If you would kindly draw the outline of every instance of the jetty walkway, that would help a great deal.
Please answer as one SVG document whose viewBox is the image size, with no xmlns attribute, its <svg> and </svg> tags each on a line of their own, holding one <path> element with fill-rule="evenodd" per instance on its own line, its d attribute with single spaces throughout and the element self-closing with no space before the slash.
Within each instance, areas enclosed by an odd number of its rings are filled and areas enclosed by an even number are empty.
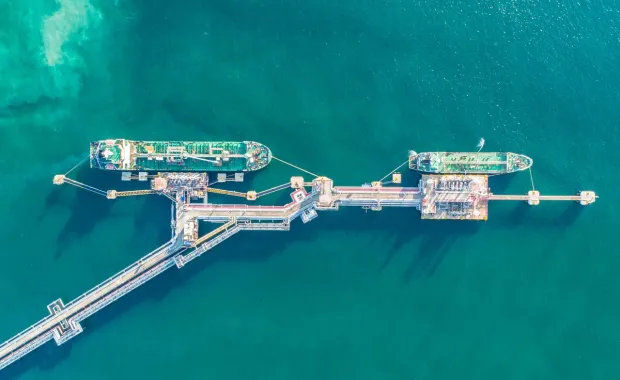
<svg viewBox="0 0 620 380">
<path fill-rule="evenodd" d="M 299 216 L 304 224 L 317 217 L 317 211 L 336 211 L 342 206 L 353 206 L 378 211 L 385 207 L 414 207 L 421 211 L 422 217 L 440 219 L 486 219 L 486 203 L 490 200 L 524 200 L 534 205 L 541 200 L 570 200 L 588 204 L 593 203 L 597 196 L 592 192 L 583 192 L 578 196 L 561 197 L 541 196 L 536 191 L 524 196 L 502 196 L 489 193 L 486 179 L 479 176 L 423 176 L 418 187 L 402 187 L 384 186 L 379 182 L 374 182 L 370 185 L 335 187 L 331 179 L 324 177 L 318 177 L 309 183 L 298 177 L 291 177 L 290 186 L 281 185 L 267 191 L 269 193 L 290 187 L 295 190 L 291 193 L 291 202 L 282 206 L 252 206 L 245 204 L 230 205 L 202 203 L 191 203 L 181 190 L 167 191 L 159 181 L 154 189 L 126 192 L 103 191 L 93 188 L 92 192 L 113 199 L 117 196 L 160 193 L 173 200 L 172 221 L 173 236 L 171 240 L 66 305 L 59 299 L 48 305 L 49 315 L 2 344 L 0 348 L 0 370 L 52 339 L 60 345 L 82 332 L 81 321 L 173 266 L 180 268 L 240 231 L 288 231 L 292 222 Z M 198 220 L 222 224 L 204 236 L 198 237 Z M 90 191 L 88 186 L 61 176 L 55 176 L 54 184 L 68 183 Z"/>
<path fill-rule="evenodd" d="M 311 193 L 300 191 L 301 197 L 284 206 L 213 205 L 209 204 L 180 204 L 176 213 L 176 229 L 178 233 L 168 242 L 66 305 L 59 299 L 48 305 L 49 315 L 2 344 L 0 348 L 0 370 L 53 338 L 59 346 L 83 331 L 80 322 L 134 289 L 173 266 L 182 267 L 187 262 L 207 251 L 239 231 L 248 230 L 262 230 L 285 231 L 290 229 L 290 223 L 302 214 L 307 215 L 306 220 L 314 217 L 312 211 L 324 209 L 336 209 L 340 206 L 358 206 L 382 204 L 386 206 L 400 206 L 417 207 L 419 200 L 419 188 L 393 188 L 371 189 L 363 187 L 350 187 L 332 188 L 330 179 L 320 179 L 315 181 Z M 189 248 L 181 242 L 181 232 L 185 223 L 194 219 L 216 222 L 227 222 L 224 227 L 202 240 L 186 255 L 181 254 Z"/>
</svg>

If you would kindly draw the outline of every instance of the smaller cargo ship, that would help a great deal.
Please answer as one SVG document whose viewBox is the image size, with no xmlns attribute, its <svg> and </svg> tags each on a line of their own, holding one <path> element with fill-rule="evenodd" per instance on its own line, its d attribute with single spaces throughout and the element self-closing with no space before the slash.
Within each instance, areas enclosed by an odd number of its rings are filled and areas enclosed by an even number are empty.
<svg viewBox="0 0 620 380">
<path fill-rule="evenodd" d="M 123 139 L 111 139 L 91 142 L 90 147 L 90 167 L 105 170 L 160 172 L 242 172 L 255 171 L 264 168 L 270 163 L 272 156 L 270 149 L 266 146 L 260 143 L 250 141 L 236 142 L 206 142 L 184 141 L 135 141 Z"/>
<path fill-rule="evenodd" d="M 533 163 L 532 159 L 524 155 L 507 152 L 433 152 L 417 153 L 412 150 L 409 154 L 409 168 L 415 170 L 425 173 L 452 174 L 479 174 L 494 175 L 512 173 L 529 169 Z"/>
</svg>

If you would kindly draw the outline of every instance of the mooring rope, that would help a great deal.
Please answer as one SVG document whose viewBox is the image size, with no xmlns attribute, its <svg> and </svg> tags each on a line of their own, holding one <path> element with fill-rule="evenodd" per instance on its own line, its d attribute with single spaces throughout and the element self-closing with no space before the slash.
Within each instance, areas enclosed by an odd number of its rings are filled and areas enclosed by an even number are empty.
<svg viewBox="0 0 620 380">
<path fill-rule="evenodd" d="M 272 156 L 272 158 L 283 163 L 299 170 L 309 174 L 315 177 L 319 177 L 319 176 L 307 170 L 303 169 L 288 162 L 278 158 L 274 156 Z"/>
<path fill-rule="evenodd" d="M 531 167 L 530 165 L 529 172 L 532 186 L 532 190 L 535 190 L 533 177 Z"/>
<path fill-rule="evenodd" d="M 65 177 L 66 176 L 75 169 L 86 161 L 89 157 L 90 156 L 86 156 L 86 157 L 79 162 L 79 163 L 72 167 L 69 171 L 65 173 Z"/>
<path fill-rule="evenodd" d="M 392 174 L 396 171 L 398 170 L 403 166 L 409 162 L 409 159 L 408 159 L 390 172 L 382 178 L 381 179 L 379 182 L 383 182 L 383 180 Z"/>
</svg>

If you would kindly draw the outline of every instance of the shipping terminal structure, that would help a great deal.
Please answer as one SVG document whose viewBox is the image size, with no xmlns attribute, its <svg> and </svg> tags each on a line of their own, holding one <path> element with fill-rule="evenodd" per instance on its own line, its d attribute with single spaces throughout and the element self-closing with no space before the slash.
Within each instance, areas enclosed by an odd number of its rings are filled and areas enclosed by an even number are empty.
<svg viewBox="0 0 620 380">
<path fill-rule="evenodd" d="M 69 178 L 69 172 L 53 177 L 53 185 L 69 184 L 110 199 L 153 194 L 168 197 L 171 202 L 171 239 L 162 245 L 69 303 L 58 299 L 47 305 L 48 315 L 0 345 L 0 370 L 47 342 L 54 340 L 57 345 L 63 344 L 83 331 L 82 321 L 126 294 L 170 268 L 181 268 L 232 236 L 243 231 L 288 231 L 296 218 L 307 224 L 324 211 L 337 211 L 341 207 L 359 207 L 365 210 L 380 211 L 384 207 L 400 207 L 420 210 L 422 219 L 487 221 L 489 201 L 523 201 L 536 206 L 542 201 L 571 201 L 586 205 L 594 203 L 598 196 L 592 191 L 581 191 L 575 196 L 544 196 L 533 188 L 525 195 L 500 195 L 490 192 L 487 173 L 509 173 L 511 168 L 531 165 L 531 161 L 523 157 L 476 155 L 472 153 L 458 153 L 455 165 L 478 165 L 477 172 L 448 163 L 431 170 L 434 174 L 417 175 L 417 186 L 402 186 L 403 174 L 397 171 L 406 165 L 416 170 L 426 163 L 424 156 L 411 167 L 411 153 L 406 161 L 379 180 L 357 186 L 338 186 L 328 177 L 320 176 L 280 159 L 272 157 L 313 177 L 309 182 L 301 176 L 292 177 L 284 183 L 266 190 L 242 192 L 227 190 L 219 186 L 229 181 L 242 182 L 246 171 L 266 166 L 271 158 L 271 152 L 264 145 L 227 145 L 220 143 L 137 143 L 126 140 L 107 140 L 91 144 L 91 166 L 102 169 L 120 170 L 124 181 L 150 182 L 150 188 L 127 191 L 102 190 Z M 291 189 L 290 202 L 284 205 L 252 205 L 247 203 L 284 189 Z M 248 202 L 232 204 L 216 204 L 209 201 L 210 194 L 242 198 Z M 243 163 L 226 166 L 224 151 L 245 157 Z M 198 221 L 210 223 L 213 228 L 201 234 Z M 204 166 L 195 156 L 217 162 Z M 209 180 L 209 171 L 215 171 L 213 181 Z M 225 168 L 234 169 L 229 173 L 221 171 Z M 481 157 L 490 157 L 483 165 Z"/>
</svg>

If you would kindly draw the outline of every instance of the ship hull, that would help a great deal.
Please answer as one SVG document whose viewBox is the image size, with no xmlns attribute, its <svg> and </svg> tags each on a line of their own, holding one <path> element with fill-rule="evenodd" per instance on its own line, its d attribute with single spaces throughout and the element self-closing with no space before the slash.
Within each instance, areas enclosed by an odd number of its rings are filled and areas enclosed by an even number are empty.
<svg viewBox="0 0 620 380">
<path fill-rule="evenodd" d="M 90 167 L 98 169 L 116 171 L 173 172 L 248 172 L 262 169 L 270 163 L 272 157 L 270 149 L 262 144 L 250 141 L 236 142 L 161 141 L 136 141 L 120 139 L 90 142 Z"/>
<path fill-rule="evenodd" d="M 532 159 L 524 155 L 507 152 L 435 152 L 419 153 L 411 152 L 409 159 L 409 168 L 424 173 L 453 174 L 476 174 L 495 175 L 512 173 L 529 169 L 533 163 Z"/>
</svg>

